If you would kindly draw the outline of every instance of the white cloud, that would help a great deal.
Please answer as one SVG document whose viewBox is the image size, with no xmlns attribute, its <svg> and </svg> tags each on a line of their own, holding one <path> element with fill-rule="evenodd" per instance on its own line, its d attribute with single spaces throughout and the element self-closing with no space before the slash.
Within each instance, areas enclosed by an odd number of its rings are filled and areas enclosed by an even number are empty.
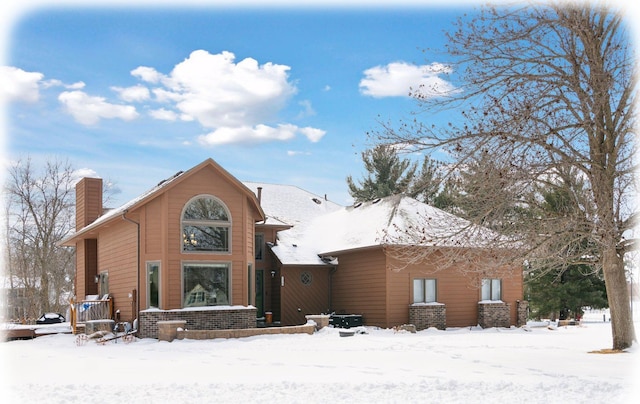
<svg viewBox="0 0 640 404">
<path fill-rule="evenodd" d="M 295 137 L 296 132 L 298 129 L 295 125 L 287 124 L 279 125 L 275 127 L 260 124 L 253 127 L 246 126 L 238 127 L 222 127 L 208 134 L 200 136 L 198 140 L 200 144 L 213 146 L 218 145 L 236 143 L 253 143 L 266 142 L 276 140 L 280 141 L 289 140 Z"/>
<path fill-rule="evenodd" d="M 195 50 L 183 61 L 177 64 L 169 74 L 163 74 L 151 67 L 141 66 L 131 71 L 132 75 L 148 83 L 159 84 L 151 90 L 154 101 L 170 105 L 170 107 L 152 110 L 149 115 L 156 119 L 174 121 L 178 119 L 185 121 L 196 121 L 210 132 L 197 138 L 201 145 L 216 145 L 236 143 L 248 143 L 290 140 L 300 133 L 313 142 L 317 142 L 324 136 L 325 131 L 309 127 L 302 128 L 286 123 L 275 125 L 267 123 L 276 121 L 278 113 L 298 90 L 288 79 L 289 66 L 270 63 L 259 64 L 254 58 L 246 58 L 237 62 L 233 53 L 226 51 L 216 54 L 212 54 L 204 50 Z M 306 100 L 299 103 L 303 108 L 301 116 L 315 115 L 310 102 Z"/>
<path fill-rule="evenodd" d="M 49 89 L 47 88 L 56 87 L 63 87 L 67 89 L 74 90 L 76 90 L 81 89 L 85 87 L 85 83 L 81 81 L 74 83 L 70 84 L 66 84 L 61 81 L 62 80 L 55 79 L 51 79 L 42 82 L 42 88 Z"/>
<path fill-rule="evenodd" d="M 321 140 L 321 139 L 326 133 L 326 131 L 319 129 L 310 127 L 306 127 L 304 128 L 300 128 L 299 131 L 310 140 L 310 141 L 315 143 Z"/>
<path fill-rule="evenodd" d="M 296 88 L 288 82 L 288 66 L 269 63 L 261 65 L 254 59 L 247 58 L 235 64 L 235 54 L 226 51 L 219 54 L 211 54 L 202 50 L 191 52 L 187 59 L 175 66 L 169 76 L 162 79 L 165 89 L 174 96 L 163 94 L 165 99 L 178 99 L 176 106 L 181 112 L 193 117 L 205 127 L 210 128 L 252 126 L 271 120 L 278 111 L 285 106 L 290 97 L 296 92 Z"/>
<path fill-rule="evenodd" d="M 298 134 L 304 135 L 312 142 L 317 142 L 325 135 L 325 131 L 318 129 L 309 127 L 301 128 L 295 125 L 289 124 L 283 124 L 273 127 L 261 124 L 252 127 L 248 126 L 236 127 L 222 127 L 198 138 L 199 144 L 211 146 L 235 143 L 261 143 L 271 141 L 284 141 L 292 139 Z"/>
<path fill-rule="evenodd" d="M 135 119 L 138 115 L 134 107 L 109 103 L 102 97 L 91 96 L 81 91 L 65 91 L 60 94 L 58 99 L 64 106 L 67 112 L 71 114 L 77 122 L 86 125 L 90 125 L 98 123 L 100 119 L 111 119 L 116 118 L 128 121 Z"/>
<path fill-rule="evenodd" d="M 27 72 L 21 69 L 9 66 L 0 66 L 0 102 L 11 102 L 16 101 L 32 103 L 39 101 L 39 83 L 44 77 L 43 73 L 33 72 Z"/>
<path fill-rule="evenodd" d="M 308 100 L 303 100 L 298 103 L 303 109 L 299 114 L 298 113 L 297 119 L 301 119 L 305 117 L 312 116 L 316 115 L 316 111 L 314 110 L 310 101 Z"/>
<path fill-rule="evenodd" d="M 129 102 L 140 102 L 148 100 L 150 97 L 150 92 L 147 87 L 140 85 L 128 87 L 123 88 L 121 87 L 111 87 L 112 90 L 118 93 L 119 97 L 123 100 Z"/>
<path fill-rule="evenodd" d="M 451 67 L 440 63 L 433 63 L 429 65 L 418 66 L 402 62 L 395 62 L 384 66 L 377 66 L 364 71 L 365 78 L 361 80 L 359 86 L 362 94 L 378 98 L 383 97 L 407 97 L 412 88 L 415 92 L 419 88 L 423 95 L 436 97 L 445 95 L 457 89 L 449 82 L 439 77 L 439 75 L 452 72 Z"/>
<path fill-rule="evenodd" d="M 149 67 L 141 66 L 130 72 L 132 76 L 139 78 L 143 81 L 155 84 L 160 82 L 164 76 L 153 68 Z"/>
<path fill-rule="evenodd" d="M 288 156 L 305 155 L 311 155 L 311 153 L 307 152 L 300 151 L 288 150 L 287 153 Z"/>
<path fill-rule="evenodd" d="M 171 121 L 176 121 L 178 118 L 178 114 L 177 114 L 173 111 L 162 108 L 154 110 L 153 110 L 149 112 L 149 115 L 156 119 L 160 120 Z"/>
<path fill-rule="evenodd" d="M 88 168 L 79 168 L 81 169 L 77 169 L 72 173 L 72 177 L 76 180 L 73 181 L 76 182 L 82 179 L 83 178 L 100 178 L 100 177 L 95 170 Z"/>
</svg>

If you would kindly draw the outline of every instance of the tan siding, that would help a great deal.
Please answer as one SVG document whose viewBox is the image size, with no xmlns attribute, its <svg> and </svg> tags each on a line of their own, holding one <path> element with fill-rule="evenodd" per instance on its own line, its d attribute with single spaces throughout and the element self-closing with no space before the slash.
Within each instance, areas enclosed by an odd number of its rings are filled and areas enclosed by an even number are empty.
<svg viewBox="0 0 640 404">
<path fill-rule="evenodd" d="M 157 198 L 145 205 L 143 212 L 144 232 L 143 243 L 143 254 L 158 254 L 162 252 L 164 243 L 166 242 L 166 236 L 163 231 L 163 226 L 164 222 L 162 220 L 163 215 L 161 198 Z"/>
<path fill-rule="evenodd" d="M 390 327 L 409 323 L 409 310 L 408 308 L 412 298 L 411 296 L 412 282 L 410 278 L 410 274 L 406 271 L 396 272 L 387 269 L 387 274 L 389 286 L 388 301 L 388 312 L 387 327 Z"/>
<path fill-rule="evenodd" d="M 164 290 L 163 297 L 167 309 L 182 308 L 182 263 L 188 261 L 214 261 L 231 263 L 231 305 L 246 305 L 248 301 L 248 286 L 247 267 L 249 262 L 253 262 L 253 258 L 247 259 L 253 252 L 253 224 L 257 216 L 257 211 L 248 211 L 247 196 L 236 186 L 230 183 L 212 168 L 206 166 L 201 172 L 184 180 L 166 193 L 166 207 L 160 208 L 149 205 L 148 217 L 155 215 L 156 210 L 167 214 L 161 214 L 161 219 L 166 216 L 166 223 L 162 223 L 159 231 L 165 238 L 166 251 L 162 265 L 163 284 L 167 285 L 168 289 Z M 231 252 L 215 254 L 203 253 L 182 253 L 181 216 L 185 204 L 194 197 L 203 194 L 212 195 L 221 200 L 230 211 L 232 224 L 231 233 Z M 158 237 L 150 232 L 159 233 L 150 222 L 144 236 L 151 240 Z M 247 243 L 251 238 L 251 246 Z"/>
<path fill-rule="evenodd" d="M 137 227 L 131 223 L 124 221 L 118 222 L 101 232 L 98 244 L 98 272 L 109 272 L 109 292 L 114 299 L 114 310 L 120 310 L 122 320 L 129 321 L 133 320 L 132 300 L 128 297 L 130 293 L 137 289 Z"/>
<path fill-rule="evenodd" d="M 339 255 L 339 266 L 333 276 L 332 285 L 332 310 L 339 314 L 362 314 L 365 324 L 384 327 L 388 325 L 386 309 L 387 299 L 385 256 L 381 250 L 368 250 L 343 254 Z"/>
<path fill-rule="evenodd" d="M 403 270 L 397 275 L 390 275 L 393 292 L 390 307 L 390 322 L 397 325 L 408 320 L 408 308 L 405 315 L 402 309 L 402 299 L 406 299 L 407 304 L 411 304 L 413 300 L 412 282 L 414 278 L 431 278 L 437 280 L 437 302 L 446 304 L 446 327 L 460 327 L 478 325 L 478 302 L 481 298 L 480 286 L 482 275 L 478 273 L 464 271 L 459 267 L 435 268 L 431 260 L 421 265 L 413 265 Z M 516 301 L 522 299 L 523 291 L 521 270 L 517 269 L 510 271 L 505 268 L 504 272 L 491 275 L 491 277 L 502 278 L 503 300 L 511 305 L 511 313 L 512 323 L 516 324 Z M 403 293 L 399 274 L 407 274 L 401 278 L 406 280 L 407 284 L 406 289 L 408 293 Z M 514 276 L 507 276 L 510 274 L 517 274 Z"/>
</svg>

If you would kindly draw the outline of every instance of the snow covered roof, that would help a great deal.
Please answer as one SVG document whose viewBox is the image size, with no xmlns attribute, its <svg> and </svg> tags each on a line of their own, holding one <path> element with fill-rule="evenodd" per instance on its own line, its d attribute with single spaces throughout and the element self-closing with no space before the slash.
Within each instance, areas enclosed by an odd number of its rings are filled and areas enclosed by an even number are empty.
<svg viewBox="0 0 640 404">
<path fill-rule="evenodd" d="M 319 256 L 324 256 L 347 250 L 358 249 L 388 244 L 400 244 L 430 246 L 465 247 L 469 248 L 486 246 L 488 241 L 500 236 L 489 229 L 473 226 L 470 222 L 406 196 L 397 195 L 354 205 L 317 217 L 305 225 L 303 231 L 292 229 L 279 232 L 279 243 L 271 249 L 283 264 L 296 265 L 320 265 L 324 263 Z"/>
<path fill-rule="evenodd" d="M 243 182 L 243 184 L 257 195 L 259 194 L 260 204 L 265 214 L 266 220 L 259 224 L 278 226 L 294 226 L 298 232 L 305 227 L 310 221 L 317 217 L 342 209 L 342 206 L 326 199 L 326 197 L 319 196 L 295 186 L 274 184 L 255 182 Z"/>
</svg>

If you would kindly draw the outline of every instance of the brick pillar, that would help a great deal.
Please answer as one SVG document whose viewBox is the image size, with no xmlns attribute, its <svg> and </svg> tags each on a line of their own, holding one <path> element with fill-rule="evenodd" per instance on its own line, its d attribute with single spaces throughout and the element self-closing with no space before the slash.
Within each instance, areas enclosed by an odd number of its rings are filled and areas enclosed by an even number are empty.
<svg viewBox="0 0 640 404">
<path fill-rule="evenodd" d="M 517 321 L 516 325 L 519 327 L 526 325 L 528 317 L 529 311 L 529 305 L 528 301 L 522 301 L 518 300 L 517 303 Z"/>
</svg>

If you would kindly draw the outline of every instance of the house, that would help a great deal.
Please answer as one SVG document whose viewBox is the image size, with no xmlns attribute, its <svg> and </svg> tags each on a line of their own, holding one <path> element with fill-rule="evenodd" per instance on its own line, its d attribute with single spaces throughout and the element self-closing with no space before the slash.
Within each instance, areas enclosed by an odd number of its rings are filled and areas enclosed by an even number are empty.
<svg viewBox="0 0 640 404">
<path fill-rule="evenodd" d="M 522 270 L 510 268 L 486 278 L 478 274 L 470 276 L 454 266 L 439 267 L 435 261 L 413 264 L 401 270 L 394 270 L 395 255 L 390 254 L 390 230 L 405 228 L 416 211 L 437 212 L 433 208 L 406 197 L 396 196 L 344 208 L 322 197 L 292 186 L 239 181 L 210 158 L 192 168 L 168 178 L 137 198 L 116 209 L 105 211 L 102 206 L 102 182 L 96 178 L 84 178 L 76 186 L 76 232 L 65 239 L 62 244 L 76 248 L 76 270 L 75 288 L 78 301 L 107 299 L 118 321 L 137 321 L 139 336 L 156 338 L 158 320 L 186 320 L 188 329 L 216 329 L 253 328 L 258 324 L 293 325 L 305 323 L 305 315 L 336 312 L 361 316 L 365 324 L 387 327 L 413 322 L 420 328 L 470 325 L 505 326 L 520 323 L 527 303 L 522 301 Z M 446 248 L 461 249 L 457 241 L 450 246 L 398 242 L 412 248 L 432 248 L 436 254 L 446 255 Z M 461 220 L 448 215 L 449 224 Z M 464 246 L 482 252 L 482 246 Z"/>
<path fill-rule="evenodd" d="M 500 265 L 493 266 L 491 241 L 500 236 L 487 229 L 475 226 L 455 216 L 406 196 L 397 195 L 343 208 L 311 220 L 302 227 L 279 231 L 278 242 L 270 249 L 276 258 L 278 271 L 284 275 L 282 293 L 288 293 L 288 285 L 296 285 L 310 278 L 316 279 L 317 268 L 331 267 L 329 285 L 330 311 L 340 314 L 357 314 L 362 316 L 366 324 L 387 328 L 409 323 L 416 325 L 418 329 L 472 326 L 479 324 L 484 327 L 518 325 L 525 324 L 528 306 L 523 299 L 523 275 L 521 266 Z M 298 293 L 293 302 L 304 305 L 304 295 Z M 290 312 L 282 312 L 285 323 L 291 322 Z M 407 261 L 407 256 L 417 262 Z"/>
</svg>

